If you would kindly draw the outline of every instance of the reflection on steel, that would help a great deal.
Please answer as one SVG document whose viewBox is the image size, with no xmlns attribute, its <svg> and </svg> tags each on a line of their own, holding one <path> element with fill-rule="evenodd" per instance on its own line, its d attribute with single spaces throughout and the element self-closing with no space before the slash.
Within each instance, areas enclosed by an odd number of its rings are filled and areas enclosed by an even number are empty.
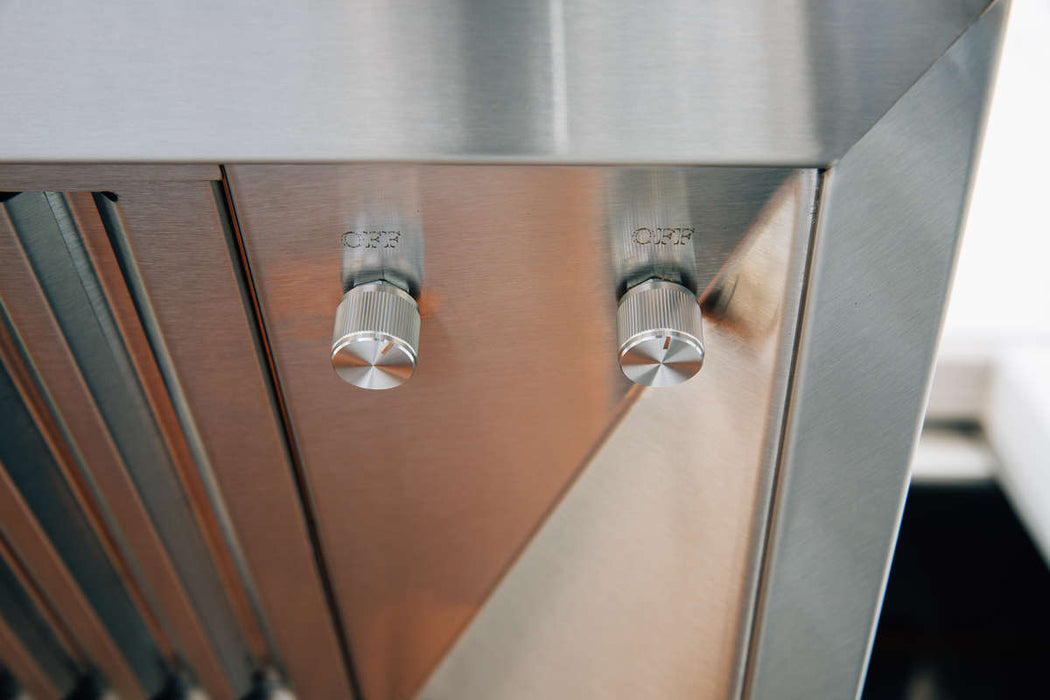
<svg viewBox="0 0 1050 700">
<path fill-rule="evenodd" d="M 380 166 L 376 177 L 386 180 L 392 167 L 414 172 L 426 238 L 426 285 L 420 298 L 421 342 L 427 353 L 411 382 L 393 392 L 351 392 L 333 375 L 326 358 L 331 310 L 338 300 L 339 257 L 333 255 L 359 195 L 374 189 L 369 166 L 245 166 L 230 168 L 231 183 L 276 364 L 317 510 L 322 540 L 366 697 L 406 697 L 418 688 L 570 482 L 608 434 L 633 397 L 616 360 L 617 269 L 607 264 L 614 256 L 609 214 L 646 201 L 652 188 L 630 191 L 615 168 Z M 813 204 L 803 196 L 811 179 L 778 169 L 678 169 L 674 177 L 692 220 L 674 224 L 695 227 L 698 241 L 692 277 L 709 286 L 740 243 L 762 227 L 769 199 L 786 180 L 797 211 L 809 213 Z M 776 223 L 788 231 L 808 226 L 789 217 Z"/>
<path fill-rule="evenodd" d="M 740 275 L 764 271 L 765 294 L 780 305 L 774 323 L 753 334 L 713 316 L 705 326 L 705 343 L 714 360 L 693 379 L 677 387 L 644 391 L 600 447 L 425 686 L 420 698 L 593 698 L 630 696 L 660 698 L 722 698 L 739 696 L 739 667 L 745 651 L 762 538 L 790 369 L 817 179 L 815 172 L 805 170 L 789 177 L 765 204 L 740 253 L 728 263 Z M 752 314 L 755 296 L 741 295 L 726 302 L 732 317 Z"/>
</svg>

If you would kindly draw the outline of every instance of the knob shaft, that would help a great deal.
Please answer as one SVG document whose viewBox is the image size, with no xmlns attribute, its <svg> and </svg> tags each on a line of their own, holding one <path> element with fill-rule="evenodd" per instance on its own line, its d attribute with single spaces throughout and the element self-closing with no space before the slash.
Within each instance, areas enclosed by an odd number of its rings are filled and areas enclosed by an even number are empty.
<svg viewBox="0 0 1050 700">
<path fill-rule="evenodd" d="M 345 381 L 363 389 L 382 390 L 400 386 L 412 376 L 416 365 L 420 323 L 419 307 L 409 294 L 395 285 L 381 280 L 354 287 L 345 293 L 337 309 L 332 341 L 332 363 L 336 373 Z"/>
<path fill-rule="evenodd" d="M 694 376 L 703 364 L 702 316 L 696 295 L 684 286 L 660 279 L 650 279 L 628 290 L 621 299 L 617 319 L 620 368 L 631 381 L 645 386 L 662 387 L 677 385 Z"/>
</svg>

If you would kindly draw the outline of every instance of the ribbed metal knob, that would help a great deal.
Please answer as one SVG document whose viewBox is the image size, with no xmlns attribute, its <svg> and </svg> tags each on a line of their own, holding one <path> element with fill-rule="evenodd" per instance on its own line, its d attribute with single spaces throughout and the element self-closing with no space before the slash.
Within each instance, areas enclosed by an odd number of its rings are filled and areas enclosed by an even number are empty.
<svg viewBox="0 0 1050 700">
<path fill-rule="evenodd" d="M 682 285 L 658 279 L 650 279 L 628 290 L 620 301 L 617 318 L 620 368 L 631 381 L 645 386 L 664 387 L 679 384 L 694 376 L 701 368 L 704 356 L 702 333 L 702 314 L 695 294 Z"/>
<path fill-rule="evenodd" d="M 361 388 L 376 390 L 390 389 L 401 385 L 411 377 L 415 369 L 420 326 L 420 317 L 417 304 L 409 294 L 393 284 L 377 281 L 354 287 L 344 295 L 337 309 L 332 344 L 332 365 L 342 380 Z"/>
</svg>

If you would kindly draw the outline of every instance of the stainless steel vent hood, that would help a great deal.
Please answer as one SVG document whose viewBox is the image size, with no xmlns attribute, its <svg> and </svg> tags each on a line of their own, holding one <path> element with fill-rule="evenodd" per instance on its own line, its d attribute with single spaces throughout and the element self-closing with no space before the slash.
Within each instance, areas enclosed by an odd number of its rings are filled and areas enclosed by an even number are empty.
<svg viewBox="0 0 1050 700">
<path fill-rule="evenodd" d="M 1004 2 L 621 3 L 604 8 L 558 0 L 546 3 L 336 4 L 265 13 L 249 3 L 90 7 L 72 3 L 52 15 L 16 2 L 0 7 L 6 73 L 0 110 L 0 670 L 35 698 L 114 691 L 118 696 L 360 698 L 706 697 L 805 698 L 858 695 L 896 532 L 1008 4 Z"/>
</svg>

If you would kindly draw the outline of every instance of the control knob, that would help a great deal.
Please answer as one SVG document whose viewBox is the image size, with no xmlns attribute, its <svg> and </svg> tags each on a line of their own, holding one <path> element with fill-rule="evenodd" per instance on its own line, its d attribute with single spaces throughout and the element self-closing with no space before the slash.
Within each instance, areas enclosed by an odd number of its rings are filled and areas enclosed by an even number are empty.
<svg viewBox="0 0 1050 700">
<path fill-rule="evenodd" d="M 620 300 L 617 317 L 620 368 L 631 381 L 645 386 L 664 387 L 680 384 L 695 375 L 701 368 L 704 357 L 701 310 L 696 295 L 680 284 L 654 278 L 630 288 Z"/>
<path fill-rule="evenodd" d="M 339 377 L 350 384 L 364 389 L 379 390 L 394 388 L 406 382 L 415 371 L 420 327 L 420 314 L 415 299 L 398 286 L 384 281 L 375 281 L 355 286 L 345 293 L 337 309 L 332 342 L 332 365 Z"/>
</svg>

